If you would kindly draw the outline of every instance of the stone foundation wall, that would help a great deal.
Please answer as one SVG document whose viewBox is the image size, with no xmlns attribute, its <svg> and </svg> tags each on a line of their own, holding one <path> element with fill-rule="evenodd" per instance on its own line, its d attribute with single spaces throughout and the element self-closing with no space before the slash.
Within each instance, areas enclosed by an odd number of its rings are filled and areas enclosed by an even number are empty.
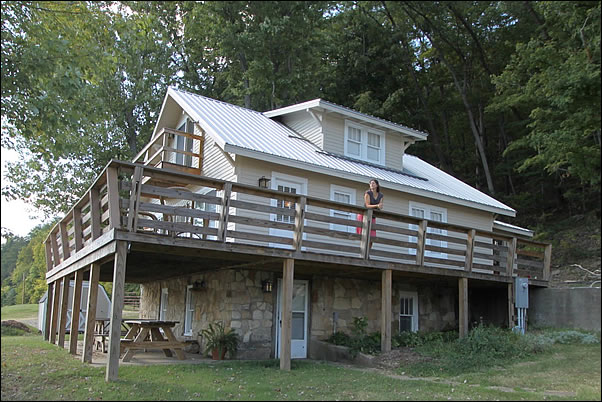
<svg viewBox="0 0 602 402">
<path fill-rule="evenodd" d="M 380 331 L 381 291 L 381 282 L 339 278 L 332 278 L 321 276 L 315 276 L 311 282 L 311 338 L 322 340 L 327 338 L 334 332 L 335 328 L 333 313 L 337 312 L 336 330 L 351 334 L 353 326 L 353 317 L 366 317 L 368 322 L 367 333 Z M 457 312 L 457 289 L 434 283 L 428 286 L 412 286 L 394 281 L 392 292 L 392 333 L 397 334 L 399 328 L 400 300 L 403 292 L 416 292 L 418 297 L 418 326 L 420 331 L 439 331 L 457 328 L 458 324 Z"/>
<path fill-rule="evenodd" d="M 241 359 L 268 359 L 272 351 L 272 329 L 275 293 L 263 293 L 261 289 L 262 280 L 273 279 L 271 273 L 241 270 L 228 270 L 195 275 L 141 285 L 140 318 L 158 319 L 161 293 L 161 288 L 168 288 L 168 297 L 166 319 L 179 321 L 173 332 L 179 340 L 198 340 L 203 349 L 202 337 L 198 336 L 198 332 L 208 327 L 209 323 L 221 320 L 226 328 L 233 328 L 239 335 L 241 340 L 237 356 Z M 196 281 L 207 283 L 205 289 L 192 292 L 194 311 L 192 323 L 192 336 L 184 336 L 184 327 L 187 285 L 192 285 Z"/>
<path fill-rule="evenodd" d="M 198 340 L 203 349 L 203 341 L 197 333 L 215 321 L 222 321 L 226 328 L 233 328 L 241 337 L 237 359 L 265 359 L 274 357 L 276 289 L 278 281 L 274 273 L 245 270 L 230 270 L 199 274 L 141 285 L 141 298 L 140 317 L 154 319 L 159 317 L 161 288 L 168 288 L 168 304 L 166 319 L 180 322 L 174 329 L 174 334 L 181 340 Z M 337 312 L 336 329 L 351 334 L 354 317 L 366 317 L 368 322 L 367 332 L 380 331 L 381 291 L 381 282 L 319 276 L 310 279 L 310 296 L 309 311 L 310 339 L 323 340 L 329 337 L 334 331 L 333 312 Z M 457 288 L 447 287 L 442 284 L 433 283 L 426 286 L 412 286 L 394 280 L 392 296 L 392 333 L 397 334 L 399 326 L 400 300 L 402 292 L 416 292 L 418 296 L 419 331 L 438 331 L 457 328 Z M 192 323 L 192 336 L 184 336 L 184 327 L 186 300 L 186 287 L 197 281 L 206 283 L 205 289 L 192 292 L 194 311 Z M 261 282 L 270 278 L 274 285 L 273 293 L 262 293 Z"/>
</svg>

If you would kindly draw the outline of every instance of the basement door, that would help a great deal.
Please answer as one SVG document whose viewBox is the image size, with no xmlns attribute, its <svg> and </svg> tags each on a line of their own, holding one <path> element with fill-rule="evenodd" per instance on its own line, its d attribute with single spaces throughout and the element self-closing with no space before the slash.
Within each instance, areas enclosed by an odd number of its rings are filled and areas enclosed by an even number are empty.
<svg viewBox="0 0 602 402">
<path fill-rule="evenodd" d="M 307 358 L 308 318 L 308 280 L 294 280 L 293 285 L 292 314 L 292 322 L 291 359 L 300 358 Z M 278 327 L 276 331 L 275 354 L 276 358 L 280 358 L 281 323 L 282 323 L 281 313 L 282 309 L 282 279 L 278 279 L 276 315 Z"/>
</svg>

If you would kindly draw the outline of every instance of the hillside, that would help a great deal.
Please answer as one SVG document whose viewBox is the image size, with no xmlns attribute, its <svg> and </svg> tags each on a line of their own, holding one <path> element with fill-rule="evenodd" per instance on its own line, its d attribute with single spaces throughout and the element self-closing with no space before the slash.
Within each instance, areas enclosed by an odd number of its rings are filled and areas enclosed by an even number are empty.
<svg viewBox="0 0 602 402">
<path fill-rule="evenodd" d="M 556 287 L 600 287 L 601 259 L 601 222 L 599 214 L 592 212 L 586 215 L 577 215 L 566 218 L 547 218 L 546 223 L 537 228 L 535 232 L 538 239 L 552 242 L 551 281 L 549 286 Z"/>
</svg>

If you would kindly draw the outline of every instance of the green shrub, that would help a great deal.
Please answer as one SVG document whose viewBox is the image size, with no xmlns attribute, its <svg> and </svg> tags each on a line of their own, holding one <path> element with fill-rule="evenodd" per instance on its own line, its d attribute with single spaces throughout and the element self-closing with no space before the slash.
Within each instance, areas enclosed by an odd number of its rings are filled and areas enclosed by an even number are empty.
<svg viewBox="0 0 602 402">
<path fill-rule="evenodd" d="M 341 331 L 337 331 L 329 337 L 326 341 L 333 344 L 338 345 L 340 345 L 349 346 L 351 342 L 351 337 L 347 334 Z"/>
<path fill-rule="evenodd" d="M 531 337 L 538 339 L 538 342 L 546 344 L 599 344 L 600 340 L 597 336 L 592 334 L 571 330 L 561 331 L 549 332 L 541 334 L 535 335 L 531 335 Z"/>
</svg>

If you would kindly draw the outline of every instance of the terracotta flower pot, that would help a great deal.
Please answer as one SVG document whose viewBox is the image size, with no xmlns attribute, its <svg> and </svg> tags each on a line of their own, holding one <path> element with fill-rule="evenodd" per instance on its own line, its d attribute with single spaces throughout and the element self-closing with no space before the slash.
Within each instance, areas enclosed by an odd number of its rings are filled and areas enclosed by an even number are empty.
<svg viewBox="0 0 602 402">
<path fill-rule="evenodd" d="M 219 348 L 218 350 L 217 348 L 212 350 L 212 359 L 215 360 L 224 360 L 224 358 L 226 353 L 226 349 L 223 349 L 220 357 L 219 350 Z"/>
</svg>

